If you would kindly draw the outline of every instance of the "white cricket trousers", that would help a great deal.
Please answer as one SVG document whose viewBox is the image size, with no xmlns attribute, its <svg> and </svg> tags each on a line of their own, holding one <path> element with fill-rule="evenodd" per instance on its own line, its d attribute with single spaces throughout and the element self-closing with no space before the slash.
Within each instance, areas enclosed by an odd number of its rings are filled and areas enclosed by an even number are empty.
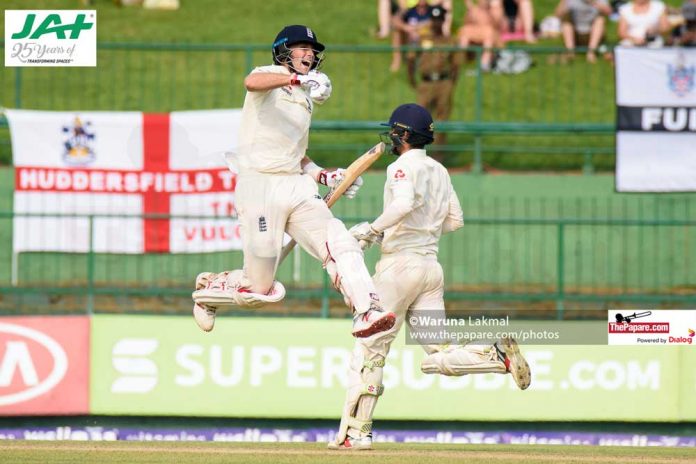
<svg viewBox="0 0 696 464">
<path fill-rule="evenodd" d="M 334 217 L 318 193 L 317 183 L 308 175 L 302 174 L 285 175 L 281 174 L 266 174 L 244 171 L 239 175 L 235 193 L 238 213 L 240 221 L 244 256 L 244 269 L 252 292 L 264 294 L 268 292 L 272 285 L 278 265 L 283 243 L 283 233 L 287 232 L 302 248 L 315 258 L 323 262 L 328 254 L 326 246 L 328 221 Z"/>
<path fill-rule="evenodd" d="M 356 340 L 359 345 L 363 345 L 366 358 L 372 361 L 386 358 L 391 344 L 397 335 L 405 320 L 412 326 L 408 319 L 412 316 L 427 314 L 434 318 L 445 318 L 444 289 L 444 277 L 442 268 L 435 255 L 422 255 L 415 253 L 401 252 L 383 256 L 377 264 L 373 279 L 383 307 L 388 308 L 396 314 L 396 323 L 392 329 L 370 337 Z M 430 353 L 436 351 L 434 345 L 442 342 L 422 345 L 426 352 Z M 411 330 L 433 330 L 428 327 L 411 327 Z"/>
</svg>

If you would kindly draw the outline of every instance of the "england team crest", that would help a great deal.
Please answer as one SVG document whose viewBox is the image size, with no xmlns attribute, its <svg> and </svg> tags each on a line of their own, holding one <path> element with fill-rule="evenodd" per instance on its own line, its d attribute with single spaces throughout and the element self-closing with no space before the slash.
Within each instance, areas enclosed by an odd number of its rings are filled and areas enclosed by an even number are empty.
<svg viewBox="0 0 696 464">
<path fill-rule="evenodd" d="M 692 91 L 694 87 L 694 79 L 696 71 L 696 66 L 693 65 L 689 66 L 685 66 L 683 56 L 680 56 L 676 65 L 677 66 L 668 65 L 668 75 L 669 87 L 677 96 L 682 97 Z"/>
<path fill-rule="evenodd" d="M 94 133 L 90 131 L 91 122 L 83 123 L 80 118 L 76 116 L 71 126 L 64 126 L 62 130 L 65 135 L 64 140 L 64 148 L 63 159 L 66 164 L 73 166 L 84 166 L 91 163 L 95 160 L 95 155 L 93 147 L 95 137 Z"/>
</svg>

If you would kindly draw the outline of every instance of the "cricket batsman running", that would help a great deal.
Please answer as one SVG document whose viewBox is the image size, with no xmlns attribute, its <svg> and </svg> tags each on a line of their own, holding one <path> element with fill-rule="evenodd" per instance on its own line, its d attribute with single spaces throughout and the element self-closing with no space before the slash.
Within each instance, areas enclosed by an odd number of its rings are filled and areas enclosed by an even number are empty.
<svg viewBox="0 0 696 464">
<path fill-rule="evenodd" d="M 288 233 L 308 253 L 322 262 L 332 281 L 354 313 L 352 334 L 356 337 L 365 337 L 391 328 L 395 321 L 395 314 L 383 310 L 372 280 L 365 265 L 361 248 L 342 223 L 334 217 L 318 193 L 317 182 L 332 188 L 343 178 L 343 170 L 328 171 L 321 168 L 305 155 L 314 104 L 321 104 L 331 96 L 331 82 L 326 75 L 318 71 L 324 58 L 324 46 L 309 27 L 291 24 L 279 32 L 272 46 L 273 65 L 255 68 L 244 80 L 247 92 L 242 112 L 238 152 L 228 163 L 233 164 L 239 173 L 236 189 L 237 208 L 241 226 L 244 260 L 243 269 L 218 273 L 205 272 L 197 275 L 193 313 L 198 326 L 205 331 L 213 330 L 217 307 L 229 306 L 256 307 L 282 300 L 285 294 L 284 286 L 274 279 L 280 259 L 284 233 Z M 353 198 L 363 182 L 359 177 L 343 195 Z"/>
<path fill-rule="evenodd" d="M 357 224 L 350 231 L 363 247 L 381 242 L 381 260 L 376 264 L 375 284 L 384 304 L 396 311 L 396 323 L 391 329 L 356 341 L 348 372 L 348 389 L 338 434 L 335 441 L 329 444 L 329 449 L 344 450 L 372 449 L 372 419 L 377 400 L 384 390 L 382 383 L 383 369 L 391 344 L 407 316 L 411 330 L 427 333 L 428 328 L 414 327 L 412 315 L 425 313 L 435 318 L 445 318 L 443 270 L 437 258 L 440 235 L 463 227 L 463 214 L 447 170 L 438 162 L 427 155 L 424 147 L 434 141 L 433 119 L 426 109 L 416 104 L 404 104 L 395 109 L 388 122 L 392 153 L 399 158 L 388 167 L 384 195 L 384 211 L 373 222 Z M 478 341 L 465 345 L 449 345 L 440 341 L 422 345 L 427 354 L 420 367 L 424 373 L 454 376 L 485 373 L 511 374 L 520 389 L 527 389 L 531 381 L 530 369 L 514 339 L 505 338 L 494 342 Z"/>
</svg>

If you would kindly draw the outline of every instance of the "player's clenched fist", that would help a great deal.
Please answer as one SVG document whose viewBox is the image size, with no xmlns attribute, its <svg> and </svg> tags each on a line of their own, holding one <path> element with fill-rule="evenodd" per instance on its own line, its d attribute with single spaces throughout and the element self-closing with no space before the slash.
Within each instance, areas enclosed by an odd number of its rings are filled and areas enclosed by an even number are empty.
<svg viewBox="0 0 696 464">
<path fill-rule="evenodd" d="M 330 188 L 333 188 L 341 182 L 345 175 L 345 169 L 339 168 L 333 171 L 322 170 L 319 174 L 318 178 L 318 182 Z M 358 177 L 348 188 L 343 195 L 350 199 L 354 198 L 363 183 L 362 177 Z"/>
<path fill-rule="evenodd" d="M 298 75 L 294 78 L 298 84 L 304 88 L 315 103 L 320 104 L 324 102 L 330 97 L 332 90 L 331 82 L 327 75 L 318 71 L 313 70 L 305 75 Z"/>
</svg>

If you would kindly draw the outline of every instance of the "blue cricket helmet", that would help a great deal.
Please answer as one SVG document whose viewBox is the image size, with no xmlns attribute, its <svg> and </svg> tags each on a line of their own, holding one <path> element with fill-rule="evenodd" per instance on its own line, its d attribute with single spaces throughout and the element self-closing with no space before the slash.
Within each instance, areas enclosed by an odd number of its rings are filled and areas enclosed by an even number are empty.
<svg viewBox="0 0 696 464">
<path fill-rule="evenodd" d="M 407 131 L 411 134 L 407 143 L 414 145 L 426 145 L 432 143 L 434 139 L 434 126 L 433 119 L 429 111 L 420 105 L 414 103 L 402 104 L 394 110 L 390 117 L 389 121 L 386 125 L 393 129 L 399 129 L 403 131 Z"/>
<path fill-rule="evenodd" d="M 319 42 L 313 30 L 307 26 L 301 25 L 292 25 L 284 27 L 277 35 L 272 46 L 273 63 L 281 65 L 289 61 L 290 51 L 289 47 L 295 44 L 302 43 L 309 43 L 315 52 L 314 62 L 311 69 L 318 69 L 323 61 L 325 46 Z"/>
</svg>

